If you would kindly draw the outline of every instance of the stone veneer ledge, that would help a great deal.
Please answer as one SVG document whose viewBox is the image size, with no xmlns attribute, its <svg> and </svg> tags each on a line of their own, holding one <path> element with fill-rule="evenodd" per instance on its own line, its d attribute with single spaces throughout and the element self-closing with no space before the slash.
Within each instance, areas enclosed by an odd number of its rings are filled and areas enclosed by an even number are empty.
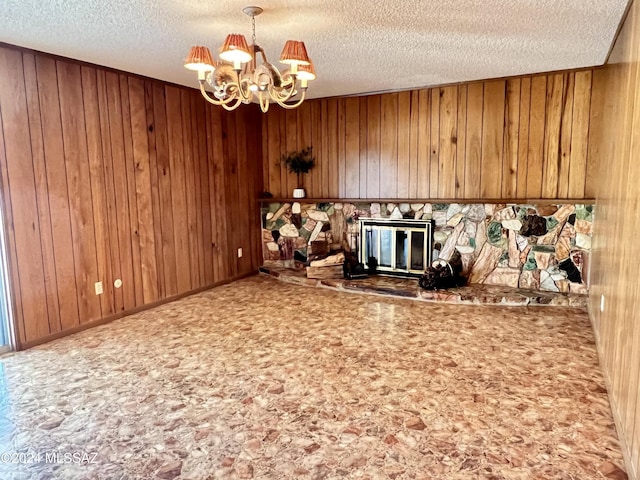
<svg viewBox="0 0 640 480">
<path fill-rule="evenodd" d="M 486 285 L 478 284 L 444 290 L 422 290 L 414 279 L 383 276 L 374 276 L 360 280 L 332 279 L 317 279 L 307 278 L 304 271 L 281 267 L 265 267 L 260 267 L 260 272 L 271 276 L 285 282 L 303 286 L 328 288 L 333 290 L 394 297 L 440 303 L 464 305 L 496 305 L 514 307 L 530 306 L 571 307 L 581 308 L 586 311 L 588 300 L 588 296 L 563 293 L 537 291 L 493 285 Z"/>
</svg>

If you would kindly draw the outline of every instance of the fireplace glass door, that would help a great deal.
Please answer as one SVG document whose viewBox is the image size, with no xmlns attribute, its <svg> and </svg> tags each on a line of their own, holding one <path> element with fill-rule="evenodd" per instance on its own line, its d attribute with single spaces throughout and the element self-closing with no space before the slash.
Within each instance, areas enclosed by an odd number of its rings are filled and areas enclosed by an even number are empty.
<svg viewBox="0 0 640 480">
<path fill-rule="evenodd" d="M 379 273 L 385 273 L 406 276 L 415 276 L 423 274 L 431 254 L 431 223 L 427 221 L 372 219 L 360 219 L 360 236 L 361 240 L 360 259 L 364 264 L 368 264 L 368 260 L 372 257 L 376 259 Z"/>
</svg>

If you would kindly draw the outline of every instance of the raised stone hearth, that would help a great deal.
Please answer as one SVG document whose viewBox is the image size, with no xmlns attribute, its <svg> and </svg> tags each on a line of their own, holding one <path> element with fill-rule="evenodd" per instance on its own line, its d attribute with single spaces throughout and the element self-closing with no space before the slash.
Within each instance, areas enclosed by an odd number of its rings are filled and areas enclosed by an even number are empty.
<svg viewBox="0 0 640 480">
<path fill-rule="evenodd" d="M 463 287 L 436 291 L 428 291 L 420 288 L 416 279 L 378 276 L 372 276 L 362 280 L 328 279 L 315 279 L 307 278 L 304 272 L 282 267 L 264 266 L 260 270 L 263 274 L 267 274 L 286 282 L 307 286 L 331 288 L 337 290 L 406 298 L 417 300 L 458 304 L 476 304 L 515 306 L 566 306 L 587 308 L 587 295 L 556 293 L 492 285 L 475 284 Z"/>
</svg>

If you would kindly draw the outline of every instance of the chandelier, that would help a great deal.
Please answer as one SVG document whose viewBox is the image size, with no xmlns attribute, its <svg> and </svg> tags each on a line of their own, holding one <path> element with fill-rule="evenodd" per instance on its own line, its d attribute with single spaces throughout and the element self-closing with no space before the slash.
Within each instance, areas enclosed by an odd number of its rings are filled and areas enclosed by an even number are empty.
<svg viewBox="0 0 640 480">
<path fill-rule="evenodd" d="M 287 109 L 297 108 L 304 101 L 309 81 L 316 79 L 313 63 L 309 59 L 304 42 L 291 40 L 286 41 L 279 61 L 289 67 L 281 72 L 269 62 L 263 49 L 256 44 L 255 25 L 255 17 L 263 12 L 262 8 L 255 6 L 244 7 L 243 12 L 251 18 L 252 26 L 252 45 L 248 46 L 243 34 L 228 34 L 219 52 L 220 62 L 213 60 L 210 50 L 202 45 L 192 47 L 184 63 L 185 68 L 197 72 L 201 93 L 208 102 L 221 106 L 228 110 L 234 110 L 242 104 L 258 103 L 262 111 L 267 113 L 271 101 Z M 259 54 L 262 62 L 259 66 L 256 61 Z M 207 87 L 211 88 L 212 92 L 207 91 Z"/>
</svg>

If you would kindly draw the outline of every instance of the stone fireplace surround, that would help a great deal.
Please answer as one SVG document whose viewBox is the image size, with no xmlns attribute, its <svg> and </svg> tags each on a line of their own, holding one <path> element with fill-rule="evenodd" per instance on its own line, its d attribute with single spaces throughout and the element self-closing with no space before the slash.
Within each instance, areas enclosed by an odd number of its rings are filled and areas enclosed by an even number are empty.
<svg viewBox="0 0 640 480">
<path fill-rule="evenodd" d="M 352 203 L 330 202 L 323 203 L 305 202 L 271 202 L 263 201 L 262 211 L 264 267 L 303 269 L 311 242 L 325 242 L 333 250 L 349 250 L 353 247 L 351 239 L 358 228 L 358 218 L 422 219 L 434 221 L 433 244 L 438 258 L 448 261 L 457 249 L 460 254 L 470 284 L 493 285 L 538 291 L 568 293 L 583 295 L 588 294 L 589 261 L 594 210 L 593 205 L 579 204 L 560 204 L 444 203 L 416 203 L 364 202 Z"/>
</svg>

